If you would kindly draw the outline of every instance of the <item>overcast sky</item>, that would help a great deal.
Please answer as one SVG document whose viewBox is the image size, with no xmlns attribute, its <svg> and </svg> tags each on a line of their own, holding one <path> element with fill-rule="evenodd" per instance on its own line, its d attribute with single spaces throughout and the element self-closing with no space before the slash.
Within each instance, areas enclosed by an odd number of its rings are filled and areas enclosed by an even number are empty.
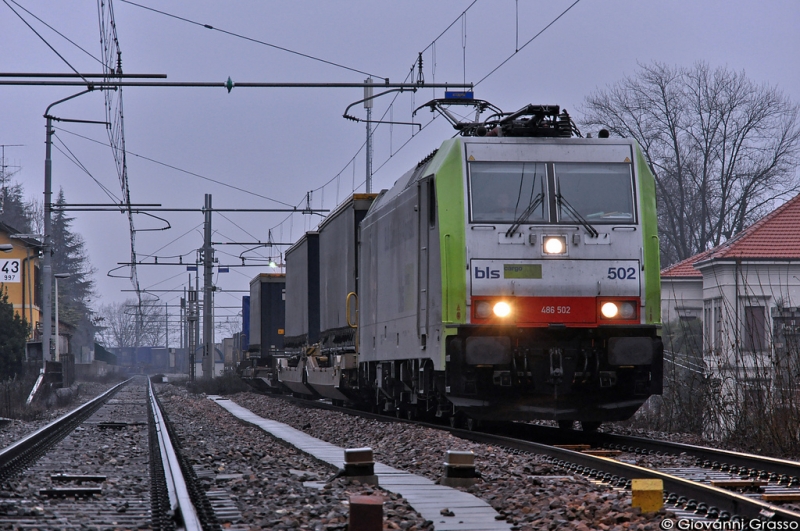
<svg viewBox="0 0 800 531">
<path fill-rule="evenodd" d="M 141 0 L 136 2 L 173 17 L 117 0 L 112 1 L 125 74 L 167 74 L 168 81 L 223 82 L 229 77 L 235 82 L 363 82 L 367 73 L 402 83 L 422 50 L 426 82 L 477 83 L 475 94 L 509 112 L 529 103 L 559 104 L 577 118 L 586 95 L 636 72 L 638 63 L 658 62 L 687 67 L 698 61 L 746 73 L 753 81 L 777 86 L 797 103 L 800 99 L 800 4 L 796 1 L 702 1 L 582 0 L 519 52 L 514 53 L 572 5 L 575 0 L 300 1 L 194 2 Z M 130 193 L 133 203 L 159 203 L 168 208 L 200 208 L 208 192 L 216 208 L 273 208 L 301 204 L 312 189 L 312 207 L 330 209 L 355 189 L 364 191 L 366 125 L 341 118 L 346 106 L 364 96 L 361 89 L 316 89 L 224 88 L 126 88 L 122 91 Z M 11 10 L 11 6 L 74 68 L 82 73 L 99 73 L 100 37 L 96 1 L 3 0 L 0 4 L 0 72 L 71 72 L 71 68 Z M 30 197 L 42 198 L 46 106 L 82 88 L 0 86 L 0 141 L 5 147 L 5 162 Z M 53 160 L 53 189 L 63 188 L 68 203 L 112 203 L 95 179 L 120 198 L 120 188 L 105 129 L 98 125 L 58 123 Z M 109 271 L 131 258 L 127 217 L 111 212 L 75 212 L 73 230 L 84 237 L 91 264 L 96 268 L 97 304 L 133 298 L 130 280 L 107 277 Z M 424 110 L 415 117 L 424 130 L 401 125 L 379 127 L 374 136 L 374 191 L 389 187 L 400 175 L 454 134 L 449 124 Z M 274 241 L 291 242 L 318 223 L 319 217 L 279 214 L 214 213 L 214 242 L 266 241 L 271 228 Z M 179 254 L 192 263 L 202 242 L 202 213 L 163 213 L 172 229 L 136 233 L 136 252 L 141 261 L 174 261 Z M 217 316 L 235 315 L 252 276 L 271 269 L 246 267 L 215 275 Z M 426 89 L 414 94 L 384 97 L 375 102 L 374 117 L 411 122 L 410 110 L 443 92 Z M 138 266 L 139 286 L 153 290 L 181 290 L 189 276 L 183 267 Z M 103 95 L 97 91 L 53 108 L 52 114 L 63 119 L 104 120 Z M 241 246 L 217 246 L 220 264 L 240 264 Z M 160 228 L 160 222 L 137 215 L 137 229 Z M 342 65 L 335 66 L 252 41 L 260 41 Z M 265 260 L 282 249 L 260 249 L 244 255 Z M 164 303 L 177 304 L 181 294 L 153 291 Z M 85 53 L 24 11 L 23 7 L 91 54 Z M 61 153 L 69 150 L 87 171 Z M 364 117 L 363 107 L 358 105 L 350 113 Z"/>
</svg>

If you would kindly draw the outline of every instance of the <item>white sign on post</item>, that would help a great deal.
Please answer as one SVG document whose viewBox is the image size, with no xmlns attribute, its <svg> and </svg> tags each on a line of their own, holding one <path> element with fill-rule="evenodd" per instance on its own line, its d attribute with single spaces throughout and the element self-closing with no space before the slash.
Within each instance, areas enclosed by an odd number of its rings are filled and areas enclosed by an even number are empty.
<svg viewBox="0 0 800 531">
<path fill-rule="evenodd" d="M 21 274 L 20 259 L 0 259 L 0 282 L 7 283 L 17 283 L 21 282 Z"/>
</svg>

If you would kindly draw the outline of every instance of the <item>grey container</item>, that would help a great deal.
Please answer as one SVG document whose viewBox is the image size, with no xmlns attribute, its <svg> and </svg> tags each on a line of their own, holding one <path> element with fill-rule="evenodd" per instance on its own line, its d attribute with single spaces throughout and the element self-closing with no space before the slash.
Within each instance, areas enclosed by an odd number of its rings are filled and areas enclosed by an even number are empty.
<svg viewBox="0 0 800 531">
<path fill-rule="evenodd" d="M 286 333 L 284 339 L 284 346 L 288 349 L 300 347 L 304 345 L 316 343 L 319 339 L 319 271 L 320 267 L 319 256 L 319 234 L 315 232 L 308 232 L 286 252 Z"/>
<path fill-rule="evenodd" d="M 250 281 L 250 323 L 249 351 L 251 357 L 267 358 L 283 349 L 285 326 L 285 307 L 284 294 L 286 283 L 286 275 L 275 273 L 261 273 Z"/>
<path fill-rule="evenodd" d="M 347 301 L 349 293 L 357 293 L 358 259 L 359 248 L 357 239 L 359 226 L 377 194 L 353 194 L 323 221 L 319 228 L 319 251 L 321 267 L 319 274 L 320 300 L 320 337 L 323 350 L 346 351 L 354 351 L 355 331 L 349 324 L 357 322 L 355 298 L 351 297 L 349 323 L 347 312 Z"/>
</svg>

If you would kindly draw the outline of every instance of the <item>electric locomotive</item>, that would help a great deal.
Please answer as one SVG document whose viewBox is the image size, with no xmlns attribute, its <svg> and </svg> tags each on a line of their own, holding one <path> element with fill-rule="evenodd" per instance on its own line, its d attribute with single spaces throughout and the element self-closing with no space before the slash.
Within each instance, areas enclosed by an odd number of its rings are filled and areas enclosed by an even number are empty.
<svg viewBox="0 0 800 531">
<path fill-rule="evenodd" d="M 351 265 L 339 279 L 325 277 L 333 261 L 319 263 L 319 307 L 339 320 L 320 324 L 315 341 L 299 336 L 293 368 L 287 358 L 278 379 L 301 383 L 309 392 L 410 417 L 427 414 L 458 420 L 557 420 L 563 427 L 579 420 L 587 430 L 605 421 L 628 419 L 651 394 L 661 394 L 663 348 L 659 338 L 660 304 L 659 256 L 654 179 L 635 140 L 581 137 L 567 113 L 554 106 L 527 106 L 514 113 L 504 113 L 483 100 L 433 100 L 425 105 L 451 121 L 459 133 L 376 197 L 369 197 L 363 220 L 337 221 L 341 208 L 311 236 L 325 246 L 325 227 L 341 258 Z M 490 110 L 489 118 L 466 123 L 455 119 L 450 106 L 474 105 L 477 115 Z M 314 311 L 292 312 L 292 268 L 287 254 L 287 334 L 292 314 L 310 315 Z M 331 228 L 337 225 L 353 237 L 350 245 Z M 307 279 L 312 266 L 300 267 Z"/>
</svg>

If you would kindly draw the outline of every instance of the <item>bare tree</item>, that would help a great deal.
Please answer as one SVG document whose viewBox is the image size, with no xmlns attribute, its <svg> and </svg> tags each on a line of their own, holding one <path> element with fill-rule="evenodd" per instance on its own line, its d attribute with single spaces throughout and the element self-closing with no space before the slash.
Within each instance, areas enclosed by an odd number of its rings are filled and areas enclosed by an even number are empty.
<svg viewBox="0 0 800 531">
<path fill-rule="evenodd" d="M 225 338 L 232 337 L 236 334 L 242 331 L 241 314 L 236 316 L 230 316 L 215 323 L 216 332 Z"/>
<path fill-rule="evenodd" d="M 642 148 L 657 185 L 659 225 L 661 236 L 662 266 L 670 264 L 722 243 L 774 208 L 774 203 L 788 198 L 800 189 L 796 174 L 800 149 L 800 128 L 798 124 L 798 107 L 773 86 L 755 84 L 742 73 L 734 73 L 722 67 L 712 71 L 707 64 L 699 63 L 690 68 L 679 68 L 656 63 L 641 66 L 637 73 L 604 90 L 599 90 L 585 99 L 582 124 L 587 127 L 602 127 L 619 136 L 636 139 Z"/>
<path fill-rule="evenodd" d="M 33 198 L 28 201 L 25 205 L 26 209 L 30 216 L 31 232 L 33 234 L 43 234 L 44 230 L 44 204 L 43 199 Z"/>
<path fill-rule="evenodd" d="M 143 298 L 141 307 L 135 299 L 129 299 L 124 302 L 101 305 L 98 312 L 100 329 L 99 336 L 100 342 L 108 347 L 163 346 L 165 338 L 165 320 L 164 309 L 156 299 Z"/>
</svg>

